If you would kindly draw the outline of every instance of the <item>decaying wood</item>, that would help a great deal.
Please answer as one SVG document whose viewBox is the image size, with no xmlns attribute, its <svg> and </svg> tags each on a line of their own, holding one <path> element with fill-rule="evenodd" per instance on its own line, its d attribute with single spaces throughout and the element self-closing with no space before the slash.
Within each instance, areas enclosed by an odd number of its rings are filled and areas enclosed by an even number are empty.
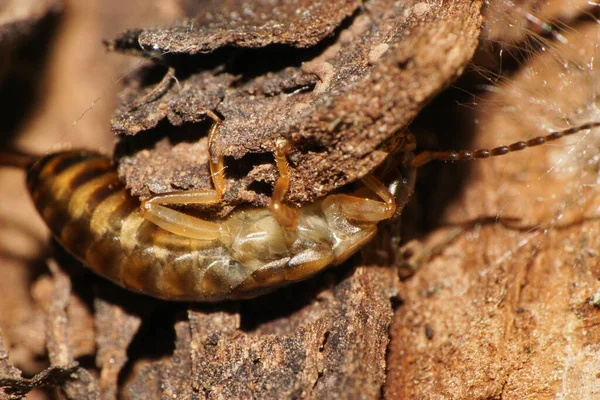
<svg viewBox="0 0 600 400">
<path fill-rule="evenodd" d="M 513 399 L 594 398 L 600 393 L 598 356 L 600 333 L 597 327 L 600 266 L 598 255 L 598 169 L 598 130 L 592 130 L 560 143 L 470 165 L 464 185 L 456 199 L 441 198 L 446 205 L 438 223 L 449 226 L 438 230 L 424 243 L 438 243 L 450 229 L 469 221 L 465 233 L 449 244 L 439 256 L 404 283 L 401 291 L 405 304 L 397 309 L 391 331 L 392 339 L 388 354 L 389 373 L 384 395 L 389 398 Z M 473 148 L 486 147 L 493 143 L 504 143 L 599 118 L 592 99 L 599 88 L 591 83 L 598 67 L 596 48 L 597 24 L 581 23 L 576 30 L 565 34 L 565 43 L 533 57 L 508 81 L 481 99 L 475 117 L 479 123 L 475 131 Z M 457 175 L 458 166 L 447 166 L 452 170 L 440 176 Z"/>
<path fill-rule="evenodd" d="M 364 396 L 371 398 L 378 396 L 385 378 L 385 355 L 388 342 L 388 330 L 392 314 L 388 299 L 396 294 L 393 288 L 394 274 L 389 268 L 361 267 L 333 288 L 304 291 L 290 289 L 292 293 L 267 296 L 244 305 L 216 307 L 192 306 L 187 313 L 187 320 L 176 323 L 177 346 L 171 359 L 147 365 L 140 373 L 130 389 L 139 397 L 163 396 L 179 398 L 194 395 L 204 398 L 247 398 L 257 396 L 264 398 L 342 398 Z M 261 309 L 281 313 L 280 318 L 267 318 L 251 330 L 245 324 L 256 324 Z M 310 283 L 303 286 L 311 289 Z M 293 296 L 300 296 L 301 302 Z"/>
<path fill-rule="evenodd" d="M 95 301 L 97 340 L 98 346 L 97 357 L 97 364 L 101 371 L 99 383 L 100 394 L 101 398 L 106 399 L 115 398 L 119 390 L 118 383 L 119 374 L 127 361 L 127 350 L 135 334 L 137 333 L 141 323 L 141 316 L 127 312 L 121 304 L 113 304 L 101 298 L 97 298 Z"/>
<path fill-rule="evenodd" d="M 437 165 L 435 172 L 423 169 L 415 200 L 405 211 L 404 229 L 423 246 L 438 245 L 413 276 L 399 284 L 394 268 L 355 266 L 357 259 L 308 281 L 251 301 L 206 305 L 172 304 L 126 292 L 89 273 L 63 254 L 52 268 L 32 261 L 47 254 L 46 239 L 25 195 L 0 198 L 0 329 L 0 395 L 20 396 L 29 391 L 42 398 L 57 389 L 69 398 L 250 398 L 527 398 L 592 398 L 597 394 L 599 293 L 597 165 L 598 144 L 593 132 L 568 142 L 463 167 Z M 56 44 L 40 71 L 49 71 L 38 104 L 21 120 L 9 125 L 18 145 L 44 152 L 60 141 L 107 149 L 110 143 L 108 122 L 115 105 L 108 94 L 82 116 L 97 96 L 105 92 L 137 59 L 105 53 L 100 45 L 88 59 L 83 50 L 93 49 L 93 40 L 76 45 L 68 40 L 92 35 L 110 37 L 153 16 L 155 23 L 188 17 L 183 24 L 131 31 L 110 42 L 120 51 L 153 56 L 156 60 L 128 78 L 113 126 L 121 134 L 121 172 L 136 193 L 145 194 L 178 188 L 208 187 L 203 107 L 216 110 L 226 119 L 220 149 L 227 155 L 228 193 L 226 212 L 238 203 L 264 204 L 275 174 L 270 153 L 275 137 L 296 138 L 297 152 L 292 155 L 295 185 L 290 200 L 299 205 L 359 177 L 385 157 L 390 136 L 407 124 L 424 104 L 456 76 L 472 53 L 479 25 L 478 2 L 313 2 L 306 14 L 291 12 L 284 1 L 276 19 L 259 7 L 244 14 L 232 12 L 233 0 L 199 5 L 185 1 L 164 1 L 155 9 L 115 0 L 111 2 L 71 2 Z M 472 115 L 455 117 L 463 126 L 438 140 L 448 148 L 493 146 L 597 118 L 593 104 L 596 65 L 589 64 L 598 38 L 596 25 L 579 20 L 561 53 L 569 62 L 533 51 L 516 63 L 508 81 L 481 95 Z M 459 101 L 450 91 L 432 105 L 415 125 L 420 146 L 432 147 L 419 127 L 432 114 L 448 129 L 447 109 Z M 23 176 L 0 171 L 0 188 L 20 191 Z M 82 65 L 106 65 L 110 68 L 73 74 Z M 528 11 L 569 18 L 574 8 L 555 14 L 523 7 Z M 77 134 L 64 134 L 77 118 Z M 96 20 L 97 26 L 79 23 L 77 18 Z M 518 46 L 520 39 L 509 34 L 507 41 Z M 470 143 L 458 141 L 470 129 Z M 285 24 L 296 14 L 301 22 Z M 120 12 L 98 13 L 104 7 Z M 280 33 L 288 24 L 290 35 Z M 170 40 L 175 33 L 184 41 Z"/>
<path fill-rule="evenodd" d="M 55 264 L 50 263 L 49 268 L 53 274 L 52 282 L 47 286 L 48 296 L 46 303 L 46 344 L 50 366 L 30 379 L 21 377 L 21 372 L 10 363 L 0 337 L 0 393 L 6 395 L 10 398 L 20 398 L 33 389 L 42 388 L 59 388 L 67 399 L 96 399 L 99 394 L 97 382 L 90 373 L 75 362 L 73 355 L 76 348 L 70 340 L 73 321 L 68 316 L 68 309 L 71 296 L 71 281 Z"/>
<path fill-rule="evenodd" d="M 163 64 L 171 65 L 175 76 L 167 78 L 171 84 L 158 83 L 166 72 L 163 66 L 148 67 L 129 81 L 112 126 L 116 133 L 136 136 L 124 142 L 119 171 L 134 195 L 144 196 L 181 189 L 210 187 L 205 139 L 207 125 L 189 124 L 206 119 L 206 109 L 214 110 L 223 117 L 223 124 L 215 146 L 218 153 L 228 157 L 226 164 L 228 177 L 225 206 L 248 202 L 256 206 L 266 206 L 269 193 L 262 181 L 271 186 L 276 174 L 271 155 L 277 140 L 283 137 L 292 140 L 294 145 L 290 155 L 292 178 L 288 201 L 298 205 L 311 201 L 370 172 L 389 154 L 391 144 L 425 104 L 458 76 L 473 54 L 481 22 L 479 1 L 449 2 L 438 7 L 412 1 L 379 0 L 363 4 L 341 0 L 337 2 L 283 2 L 269 10 L 240 9 L 237 2 L 208 2 L 192 13 L 197 18 L 169 28 L 128 31 L 108 44 L 109 48 L 143 53 L 147 49 Z M 242 19 L 230 23 L 232 13 Z M 280 34 L 281 24 L 291 28 Z M 162 95 L 155 95 L 157 85 Z M 140 105 L 140 98 L 149 100 Z"/>
</svg>

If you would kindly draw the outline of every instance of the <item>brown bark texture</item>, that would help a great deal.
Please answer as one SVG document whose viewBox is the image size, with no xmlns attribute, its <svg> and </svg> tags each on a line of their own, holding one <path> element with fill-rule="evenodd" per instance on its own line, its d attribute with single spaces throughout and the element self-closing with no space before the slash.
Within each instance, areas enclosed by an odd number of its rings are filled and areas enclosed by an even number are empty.
<svg viewBox="0 0 600 400">
<path fill-rule="evenodd" d="M 349 261 L 311 279 L 256 299 L 207 305 L 167 302 L 128 292 L 87 271 L 53 242 L 28 199 L 21 171 L 0 169 L 0 398 L 137 399 L 188 398 L 323 398 L 454 399 L 593 398 L 600 395 L 598 354 L 600 289 L 598 254 L 598 132 L 588 130 L 553 144 L 467 165 L 432 163 L 420 169 L 415 195 L 403 211 L 401 233 L 396 223 L 382 227 L 383 235 Z M 271 154 L 278 139 L 291 140 L 291 186 L 287 201 L 298 207 L 355 182 L 386 160 L 410 123 L 420 150 L 493 147 L 600 119 L 595 102 L 598 29 L 589 4 L 583 1 L 513 2 L 445 1 L 241 1 L 141 0 L 118 1 L 33 0 L 0 5 L 0 112 L 3 122 L 1 146 L 41 153 L 69 145 L 114 152 L 120 176 L 134 196 L 211 187 L 207 158 L 208 109 L 224 119 L 215 148 L 225 159 L 227 181 L 224 201 L 202 214 L 222 218 L 240 206 L 266 207 L 277 173 Z M 394 265 L 370 266 L 387 242 L 403 237 L 404 250 Z"/>
<path fill-rule="evenodd" d="M 287 200 L 298 205 L 310 202 L 364 175 L 381 163 L 402 131 L 430 99 L 459 75 L 474 50 L 481 21 L 478 2 L 449 3 L 434 13 L 423 3 L 411 2 L 376 1 L 365 4 L 356 1 L 282 2 L 274 8 L 270 5 L 243 6 L 241 15 L 238 1 L 198 3 L 189 13 L 198 17 L 164 28 L 128 31 L 107 43 L 109 49 L 158 57 L 173 69 L 159 66 L 141 70 L 129 80 L 112 123 L 112 130 L 121 135 L 136 135 L 123 143 L 125 150 L 118 153 L 120 174 L 134 194 L 143 196 L 180 189 L 202 189 L 208 184 L 206 140 L 193 140 L 207 133 L 191 122 L 206 120 L 206 109 L 217 112 L 224 120 L 213 152 L 227 157 L 228 180 L 224 206 L 250 202 L 256 206 L 267 206 L 269 197 L 257 182 L 272 183 L 277 173 L 269 156 L 279 138 L 288 138 L 295 144 L 290 155 L 292 180 Z"/>
</svg>

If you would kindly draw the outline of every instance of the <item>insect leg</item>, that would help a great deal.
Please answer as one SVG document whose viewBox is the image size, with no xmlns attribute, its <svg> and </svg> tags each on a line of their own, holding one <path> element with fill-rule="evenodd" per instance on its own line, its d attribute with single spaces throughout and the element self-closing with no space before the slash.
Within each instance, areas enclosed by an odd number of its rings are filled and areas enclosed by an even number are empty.
<svg viewBox="0 0 600 400">
<path fill-rule="evenodd" d="M 200 219 L 165 206 L 170 205 L 211 204 L 219 202 L 222 198 L 225 184 L 223 155 L 216 155 L 212 152 L 221 121 L 218 116 L 209 110 L 207 114 L 214 122 L 210 129 L 208 137 L 209 162 L 214 190 L 203 190 L 179 191 L 157 195 L 141 203 L 141 214 L 147 219 L 162 228 L 172 233 L 191 238 L 206 240 L 214 240 L 221 237 L 222 225 Z"/>
<path fill-rule="evenodd" d="M 221 232 L 221 228 L 219 224 L 197 218 L 167 207 L 164 205 L 210 204 L 220 201 L 220 196 L 213 190 L 200 190 L 196 191 L 188 191 L 174 192 L 155 196 L 141 203 L 141 213 L 143 217 L 164 229 L 175 234 L 196 239 L 209 240 L 219 239 Z"/>
<path fill-rule="evenodd" d="M 209 163 L 213 184 L 220 200 L 224 191 L 225 187 L 224 162 L 224 158 L 222 154 L 218 154 L 214 149 L 218 132 L 222 123 L 221 119 L 213 112 L 210 110 L 206 110 L 206 115 L 211 118 L 214 122 L 209 131 L 208 136 L 208 153 Z"/>
<path fill-rule="evenodd" d="M 331 209 L 339 209 L 343 215 L 347 218 L 359 221 L 370 222 L 377 222 L 391 218 L 396 210 L 396 204 L 394 196 L 388 190 L 385 185 L 372 175 L 370 174 L 360 179 L 366 187 L 382 199 L 383 201 L 374 200 L 366 198 L 343 194 L 331 195 L 324 200 L 324 207 Z"/>
<path fill-rule="evenodd" d="M 270 212 L 280 225 L 285 229 L 289 231 L 295 230 L 298 222 L 298 211 L 282 203 L 289 188 L 290 179 L 289 166 L 287 160 L 287 154 L 291 145 L 287 140 L 279 140 L 277 144 L 275 155 L 275 159 L 279 172 L 279 176 L 275 186 L 269 207 Z"/>
</svg>

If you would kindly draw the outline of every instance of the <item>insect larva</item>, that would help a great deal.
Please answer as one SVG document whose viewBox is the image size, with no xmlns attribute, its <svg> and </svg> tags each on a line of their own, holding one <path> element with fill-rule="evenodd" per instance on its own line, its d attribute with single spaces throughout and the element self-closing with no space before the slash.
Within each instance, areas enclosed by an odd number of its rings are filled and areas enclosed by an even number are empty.
<svg viewBox="0 0 600 400">
<path fill-rule="evenodd" d="M 363 178 L 363 183 L 383 200 L 378 201 L 341 194 L 332 195 L 297 210 L 284 205 L 282 201 L 290 184 L 286 156 L 288 144 L 283 141 L 277 144 L 276 160 L 280 173 L 269 208 L 259 208 L 236 211 L 222 221 L 206 221 L 181 213 L 165 205 L 211 203 L 220 201 L 224 184 L 222 158 L 215 158 L 211 165 L 215 190 L 179 192 L 156 196 L 142 203 L 128 194 L 124 186 L 119 180 L 110 159 L 95 152 L 76 150 L 58 152 L 37 158 L 14 153 L 3 157 L 2 165 L 27 166 L 27 185 L 35 206 L 55 237 L 63 246 L 95 272 L 128 289 L 171 300 L 213 301 L 253 297 L 283 285 L 307 278 L 331 264 L 339 264 L 369 240 L 376 231 L 377 222 L 391 217 L 395 211 L 395 201 L 384 185 L 372 176 Z M 209 142 L 213 141 L 219 126 L 217 121 L 210 132 Z"/>
<path fill-rule="evenodd" d="M 336 264 L 349 256 L 375 233 L 377 220 L 391 217 L 395 209 L 391 196 L 386 203 L 342 195 L 334 195 L 302 208 L 290 222 L 294 226 L 288 230 L 277 221 L 268 209 L 253 209 L 236 212 L 220 223 L 205 222 L 212 225 L 203 232 L 213 239 L 191 238 L 163 229 L 144 217 L 139 201 L 127 193 L 109 159 L 96 153 L 81 151 L 67 151 L 48 155 L 35 162 L 28 170 L 27 181 L 31 196 L 40 214 L 60 243 L 95 272 L 129 289 L 165 299 L 207 301 L 251 297 L 285 284 L 306 278 L 330 264 Z M 350 221 L 343 212 L 355 214 L 369 213 L 359 221 Z M 372 179 L 367 177 L 366 183 L 376 190 L 386 190 Z M 195 218 L 172 211 L 184 220 L 194 224 Z M 351 210 L 342 210 L 348 205 Z"/>
<path fill-rule="evenodd" d="M 342 194 L 334 194 L 297 209 L 286 206 L 283 201 L 289 185 L 289 176 L 286 155 L 290 143 L 279 141 L 275 157 L 280 174 L 269 207 L 239 210 L 219 222 L 202 220 L 172 209 L 168 205 L 215 203 L 221 199 L 224 185 L 223 158 L 209 158 L 215 189 L 169 193 L 141 202 L 128 194 L 109 158 L 93 152 L 76 150 L 53 153 L 36 159 L 16 153 L 2 156 L 4 165 L 27 166 L 27 184 L 33 200 L 41 216 L 60 243 L 95 272 L 128 289 L 169 300 L 213 301 L 253 297 L 290 283 L 308 278 L 327 266 L 340 264 L 376 234 L 378 222 L 391 218 L 396 213 L 396 201 L 405 202 L 412 189 L 415 168 L 432 160 L 465 160 L 505 154 L 599 126 L 600 121 L 552 133 L 523 142 L 488 150 L 469 152 L 424 152 L 410 162 L 408 175 L 401 179 L 404 186 L 403 197 L 396 199 L 381 182 L 369 174 L 361 182 L 381 200 Z M 209 135 L 209 152 L 221 122 L 214 115 L 215 122 Z M 404 152 L 411 150 L 412 138 L 408 133 Z"/>
</svg>

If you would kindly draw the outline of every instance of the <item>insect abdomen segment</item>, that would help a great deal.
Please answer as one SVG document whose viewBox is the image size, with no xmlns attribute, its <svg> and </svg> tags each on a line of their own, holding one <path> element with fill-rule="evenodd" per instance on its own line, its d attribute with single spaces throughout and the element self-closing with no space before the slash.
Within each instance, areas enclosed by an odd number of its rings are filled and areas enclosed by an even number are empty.
<svg viewBox="0 0 600 400">
<path fill-rule="evenodd" d="M 63 246 L 94 271 L 129 289 L 172 300 L 185 299 L 216 301 L 229 298 L 254 296 L 258 293 L 230 293 L 248 278 L 252 271 L 231 260 L 226 249 L 217 243 L 183 237 L 166 231 L 145 219 L 140 212 L 140 202 L 127 193 L 109 159 L 99 154 L 85 151 L 64 151 L 42 157 L 28 169 L 27 184 L 36 207 L 53 234 Z"/>
</svg>

